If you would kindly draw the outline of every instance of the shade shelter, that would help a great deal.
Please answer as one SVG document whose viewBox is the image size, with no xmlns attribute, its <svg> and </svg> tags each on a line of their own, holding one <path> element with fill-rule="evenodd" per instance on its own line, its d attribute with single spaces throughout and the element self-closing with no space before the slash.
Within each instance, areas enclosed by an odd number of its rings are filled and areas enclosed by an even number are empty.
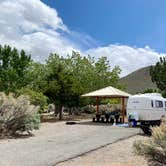
<svg viewBox="0 0 166 166">
<path fill-rule="evenodd" d="M 97 104 L 96 110 L 98 114 L 99 112 L 99 98 L 120 98 L 122 101 L 122 119 L 124 124 L 125 108 L 125 99 L 129 97 L 130 95 L 130 94 L 120 90 L 111 86 L 108 87 L 104 88 L 88 93 L 81 96 L 86 97 L 92 97 L 96 98 L 96 106 Z"/>
</svg>

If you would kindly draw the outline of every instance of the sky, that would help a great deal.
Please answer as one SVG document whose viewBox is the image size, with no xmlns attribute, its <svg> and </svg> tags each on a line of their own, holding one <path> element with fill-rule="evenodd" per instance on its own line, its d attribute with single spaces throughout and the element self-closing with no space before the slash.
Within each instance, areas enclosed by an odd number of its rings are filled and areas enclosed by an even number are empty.
<svg viewBox="0 0 166 166">
<path fill-rule="evenodd" d="M 77 51 L 86 56 L 89 54 L 97 59 L 104 55 L 109 58 L 111 67 L 118 66 L 122 69 L 121 77 L 126 75 L 142 67 L 143 67 L 155 64 L 161 56 L 166 56 L 166 17 L 166 0 L 93 0 L 14 0 L 0 0 L 0 45 L 8 44 L 19 49 L 23 49 L 32 55 L 32 58 L 37 61 L 44 63 L 50 52 L 53 52 L 65 56 L 73 51 Z"/>
</svg>

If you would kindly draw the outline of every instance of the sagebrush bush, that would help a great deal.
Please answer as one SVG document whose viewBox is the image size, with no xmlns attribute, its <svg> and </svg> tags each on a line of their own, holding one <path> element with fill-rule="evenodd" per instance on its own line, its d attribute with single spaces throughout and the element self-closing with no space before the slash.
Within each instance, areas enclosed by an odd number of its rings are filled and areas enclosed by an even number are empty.
<svg viewBox="0 0 166 166">
<path fill-rule="evenodd" d="M 33 129 L 37 129 L 39 128 L 40 118 L 37 112 L 38 108 L 38 107 L 31 105 L 30 102 L 27 97 L 23 96 L 19 96 L 18 98 L 14 98 L 12 94 L 9 94 L 8 96 L 3 93 L 0 93 L 0 137 L 15 136 L 13 135 L 19 134 L 25 131 L 29 134 L 30 134 Z"/>
<path fill-rule="evenodd" d="M 23 88 L 17 91 L 17 96 L 24 95 L 28 96 L 31 103 L 32 104 L 36 106 L 40 106 L 39 113 L 45 112 L 43 111 L 46 109 L 48 104 L 47 103 L 47 98 L 43 93 L 39 92 L 37 92 L 29 88 Z"/>
<path fill-rule="evenodd" d="M 161 125 L 157 127 L 153 127 L 152 130 L 152 137 L 147 140 L 145 140 L 141 141 L 141 140 L 134 142 L 134 149 L 136 153 L 136 154 L 146 156 L 149 162 L 149 165 L 152 166 L 165 166 L 166 164 L 166 119 L 165 117 L 162 121 Z"/>
<path fill-rule="evenodd" d="M 84 113 L 90 114 L 95 113 L 96 110 L 94 106 L 90 105 L 87 105 L 81 108 L 81 112 Z"/>
</svg>

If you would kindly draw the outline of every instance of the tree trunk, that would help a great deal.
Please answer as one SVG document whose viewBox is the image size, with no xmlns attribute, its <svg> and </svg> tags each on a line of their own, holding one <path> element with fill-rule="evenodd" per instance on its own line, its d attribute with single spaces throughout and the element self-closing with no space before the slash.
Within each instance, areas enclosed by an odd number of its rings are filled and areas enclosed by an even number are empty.
<svg viewBox="0 0 166 166">
<path fill-rule="evenodd" d="M 55 105 L 54 110 L 54 114 L 56 117 L 59 112 L 59 109 L 58 105 Z"/>
<path fill-rule="evenodd" d="M 61 105 L 57 106 L 59 107 L 59 112 L 58 110 L 59 114 L 59 120 L 62 120 L 63 118 L 62 110 L 62 106 Z"/>
<path fill-rule="evenodd" d="M 56 117 L 58 113 L 59 119 L 60 120 L 64 119 L 63 118 L 62 109 L 62 105 L 58 104 L 56 104 L 55 107 L 55 111 L 54 112 Z"/>
<path fill-rule="evenodd" d="M 69 108 L 69 115 L 72 115 L 73 110 L 72 112 L 72 109 L 74 108 L 70 107 Z"/>
</svg>

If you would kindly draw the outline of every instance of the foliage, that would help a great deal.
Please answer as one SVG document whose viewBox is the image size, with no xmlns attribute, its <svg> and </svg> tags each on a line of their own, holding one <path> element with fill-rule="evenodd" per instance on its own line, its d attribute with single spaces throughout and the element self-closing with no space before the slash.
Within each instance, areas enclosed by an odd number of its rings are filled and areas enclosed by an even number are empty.
<svg viewBox="0 0 166 166">
<path fill-rule="evenodd" d="M 121 99 L 117 98 L 114 98 L 110 99 L 102 99 L 100 102 L 100 104 L 119 104 L 121 101 Z"/>
<path fill-rule="evenodd" d="M 148 88 L 146 89 L 142 92 L 140 92 L 144 94 L 145 93 L 159 93 L 159 90 L 157 89 Z"/>
<path fill-rule="evenodd" d="M 49 104 L 48 107 L 48 112 L 52 112 L 55 111 L 55 105 L 53 104 Z"/>
<path fill-rule="evenodd" d="M 82 107 L 81 110 L 82 113 L 92 114 L 96 112 L 96 108 L 92 105 L 89 105 Z"/>
<path fill-rule="evenodd" d="M 158 127 L 153 127 L 152 130 L 152 138 L 151 138 L 147 140 L 141 141 L 137 141 L 134 143 L 134 147 L 136 154 L 146 156 L 149 160 L 149 165 L 158 166 L 162 166 L 166 165 L 166 117 L 164 120 L 163 118 L 162 124 Z"/>
<path fill-rule="evenodd" d="M 18 89 L 24 86 L 28 83 L 26 77 L 25 77 L 30 63 L 31 61 L 31 57 L 28 55 L 22 50 L 19 53 L 18 51 L 15 47 L 13 50 L 10 46 L 3 46 L 5 47 L 0 46 L 0 91 L 5 91 L 6 93 L 13 92 Z"/>
<path fill-rule="evenodd" d="M 36 91 L 40 92 L 44 91 L 46 86 L 47 86 L 46 84 L 45 77 L 46 79 L 47 69 L 45 64 L 42 64 L 38 62 L 34 62 L 32 61 L 29 66 L 28 70 L 25 76 L 26 76 L 26 78 L 28 81 L 28 87 L 33 90 Z"/>
<path fill-rule="evenodd" d="M 163 96 L 166 96 L 166 73 L 165 75 L 166 71 L 166 57 L 160 58 L 160 61 L 156 63 L 156 65 L 151 67 L 150 72 L 151 77 L 153 82 L 155 82 L 157 86 L 161 91 L 163 94 Z"/>
<path fill-rule="evenodd" d="M 47 102 L 47 97 L 41 92 L 37 92 L 33 90 L 32 90 L 29 88 L 23 88 L 19 90 L 18 89 L 17 94 L 18 96 L 22 95 L 29 96 L 29 99 L 31 103 L 32 104 L 36 106 L 40 106 L 39 113 L 42 113 L 47 106 L 48 105 Z"/>
<path fill-rule="evenodd" d="M 61 110 L 62 106 L 70 108 L 76 108 L 91 104 L 95 102 L 94 99 L 82 98 L 81 95 L 88 92 L 111 85 L 120 88 L 121 86 L 118 81 L 119 81 L 120 67 L 115 67 L 112 69 L 107 58 L 105 57 L 101 57 L 97 60 L 90 56 L 82 56 L 77 52 L 72 52 L 72 54 L 65 57 L 59 56 L 61 55 L 51 53 L 45 64 L 31 61 L 31 57 L 26 54 L 23 50 L 19 52 L 14 47 L 13 49 L 9 46 L 0 47 L 0 91 L 7 93 L 12 92 L 20 94 L 25 94 L 29 96 L 31 103 L 35 105 L 39 105 L 43 110 L 46 103 L 46 95 L 49 103 L 54 103 L 55 107 L 61 115 Z"/>
<path fill-rule="evenodd" d="M 51 103 L 54 103 L 58 108 L 60 112 L 62 106 L 73 107 L 78 107 L 83 105 L 87 105 L 88 103 L 93 102 L 83 98 L 80 98 L 80 95 L 84 93 L 111 85 L 119 86 L 119 82 L 118 84 L 120 70 L 119 67 L 115 67 L 111 72 L 109 62 L 106 57 L 102 57 L 95 61 L 91 56 L 85 57 L 81 56 L 78 52 L 73 52 L 71 56 L 69 55 L 65 58 L 61 57 L 57 54 L 50 54 L 45 67 L 47 69 L 44 80 L 45 88 L 42 92 L 49 98 Z"/>
<path fill-rule="evenodd" d="M 22 132 L 26 131 L 29 135 L 33 129 L 38 129 L 39 127 L 40 119 L 38 113 L 37 115 L 37 110 L 38 108 L 30 104 L 29 100 L 24 96 L 19 96 L 18 98 L 14 98 L 13 95 L 9 94 L 8 96 L 3 93 L 0 93 L 0 137 L 11 136 L 13 136 L 21 132 Z"/>
<path fill-rule="evenodd" d="M 70 100 L 70 98 L 72 95 L 72 88 L 73 82 L 70 71 L 68 71 L 63 62 L 63 58 L 56 54 L 51 54 L 49 58 L 48 57 L 47 65 L 48 71 L 45 79 L 46 79 L 47 86 L 46 87 L 44 91 L 44 94 L 49 97 L 50 101 L 56 105 L 59 113 L 59 119 L 62 119 L 62 106 L 66 106 Z"/>
<path fill-rule="evenodd" d="M 120 85 L 118 81 L 119 79 L 120 70 L 119 67 L 116 67 L 111 70 L 111 68 L 109 64 L 109 62 L 106 57 L 102 57 L 97 60 L 96 60 L 92 57 L 88 55 L 87 57 L 83 56 L 82 56 L 77 52 L 73 52 L 71 56 L 67 55 L 69 56 L 65 59 L 65 66 L 71 71 L 72 75 L 73 83 L 74 81 L 73 87 L 74 97 L 73 95 L 74 100 L 71 101 L 76 101 L 75 103 L 71 103 L 71 105 L 78 106 L 82 106 L 87 105 L 87 104 L 96 102 L 95 100 L 91 99 L 80 98 L 81 94 L 85 93 L 112 85 L 113 86 L 120 87 Z"/>
<path fill-rule="evenodd" d="M 119 85 L 119 83 L 118 83 L 120 71 L 121 71 L 119 67 L 116 67 L 111 70 L 111 67 L 107 58 L 106 57 L 102 57 L 97 60 L 90 56 L 84 57 L 86 56 L 81 56 L 79 53 L 75 52 L 73 52 L 71 56 L 69 56 L 65 59 L 65 63 L 67 67 L 72 73 L 74 81 L 74 90 L 78 92 L 79 90 L 80 94 L 91 91 L 108 86 L 112 86 L 111 85 L 118 87 Z"/>
</svg>

